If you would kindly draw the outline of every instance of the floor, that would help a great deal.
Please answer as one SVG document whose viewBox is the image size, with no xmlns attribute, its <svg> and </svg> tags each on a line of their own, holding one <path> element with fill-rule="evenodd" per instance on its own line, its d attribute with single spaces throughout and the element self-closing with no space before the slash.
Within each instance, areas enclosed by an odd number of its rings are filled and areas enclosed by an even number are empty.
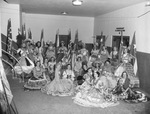
<svg viewBox="0 0 150 114">
<path fill-rule="evenodd" d="M 10 84 L 11 89 L 14 96 L 14 101 L 17 107 L 19 114 L 150 114 L 150 102 L 145 103 L 133 104 L 129 104 L 124 102 L 120 102 L 120 104 L 116 106 L 102 109 L 103 108 L 90 108 L 84 107 L 74 104 L 72 98 L 70 97 L 55 97 L 41 93 L 40 91 L 24 91 L 23 87 L 23 83 L 19 83 L 19 80 L 17 79 L 12 79 L 11 75 L 8 75 L 8 80 Z"/>
</svg>

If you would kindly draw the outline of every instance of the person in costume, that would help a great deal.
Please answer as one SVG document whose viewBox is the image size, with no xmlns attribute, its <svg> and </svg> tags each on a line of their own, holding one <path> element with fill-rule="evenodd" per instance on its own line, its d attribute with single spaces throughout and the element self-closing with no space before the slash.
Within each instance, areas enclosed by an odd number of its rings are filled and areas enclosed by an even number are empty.
<svg viewBox="0 0 150 114">
<path fill-rule="evenodd" d="M 72 82 L 65 77 L 60 76 L 62 75 L 61 71 L 62 63 L 60 62 L 58 63 L 57 63 L 55 71 L 55 77 L 53 81 L 49 83 L 44 87 L 41 89 L 42 92 L 48 94 L 48 95 L 59 96 L 68 96 L 72 95 L 73 91 L 73 87 Z"/>
<path fill-rule="evenodd" d="M 106 60 L 102 69 L 102 74 L 101 79 L 104 85 L 107 89 L 111 90 L 116 87 L 117 83 L 117 79 L 116 78 L 113 74 L 113 66 L 112 68 L 111 64 L 109 60 Z"/>
<path fill-rule="evenodd" d="M 99 54 L 99 50 L 97 49 L 97 45 L 95 43 L 94 46 L 91 52 L 91 55 L 93 55 L 97 56 Z"/>
<path fill-rule="evenodd" d="M 55 68 L 56 62 L 55 57 L 52 56 L 48 62 L 48 71 L 49 77 L 51 81 L 54 79 L 55 75 Z"/>
<path fill-rule="evenodd" d="M 126 71 L 127 72 L 130 79 L 133 77 L 135 77 L 134 70 L 132 64 L 130 63 L 131 59 L 135 58 L 130 54 L 128 52 L 128 48 L 124 48 L 124 49 L 123 53 L 121 57 L 122 61 L 118 68 L 117 68 L 115 72 L 115 76 L 116 76 L 120 77 L 123 72 Z"/>
<path fill-rule="evenodd" d="M 55 48 L 53 47 L 53 43 L 51 41 L 46 52 L 46 57 L 49 59 L 54 56 L 55 56 Z"/>
<path fill-rule="evenodd" d="M 90 76 L 86 76 L 85 82 L 80 86 L 79 85 L 78 90 L 76 94 L 73 98 L 74 103 L 75 103 L 82 106 L 89 107 L 99 107 L 103 108 L 117 105 L 119 103 L 117 102 L 116 104 L 116 100 L 112 99 L 110 100 L 112 101 L 107 101 L 105 98 L 105 92 L 104 92 L 102 83 L 100 83 L 101 80 L 99 78 L 97 73 L 92 74 L 92 70 L 90 69 L 89 68 L 89 73 L 95 76 L 94 77 L 94 78 Z"/>
<path fill-rule="evenodd" d="M 111 61 L 112 59 L 112 64 L 113 66 L 117 66 L 118 65 L 119 53 L 117 49 L 117 47 L 113 47 L 113 49 L 111 53 L 110 52 Z"/>
<path fill-rule="evenodd" d="M 146 94 L 145 92 L 140 89 L 136 89 L 132 87 L 134 86 L 130 83 L 130 80 L 126 71 L 124 71 L 121 76 L 121 77 L 118 81 L 118 83 L 116 87 L 113 91 L 112 93 L 116 95 L 117 95 L 119 100 L 125 100 L 127 102 L 132 103 L 145 102 L 149 100 L 149 98 Z"/>
<path fill-rule="evenodd" d="M 107 47 L 103 46 L 101 51 L 100 54 L 101 61 L 104 63 L 109 57 L 109 53 L 106 48 Z"/>
<path fill-rule="evenodd" d="M 87 48 L 86 50 L 86 45 L 84 43 L 82 49 L 79 50 L 79 52 L 82 56 L 82 61 L 84 62 L 88 62 L 89 54 Z"/>
<path fill-rule="evenodd" d="M 43 60 L 43 55 L 42 57 L 43 51 L 43 47 L 41 47 L 41 42 L 39 40 L 36 44 L 35 51 L 37 53 L 38 57 L 40 60 L 40 61 L 42 65 L 44 61 Z"/>
<path fill-rule="evenodd" d="M 29 52 L 28 51 L 26 47 L 26 43 L 24 41 L 22 44 L 22 47 L 17 50 L 17 52 L 20 56 L 20 57 L 17 64 L 16 64 L 14 68 L 16 73 L 20 75 L 20 74 L 24 73 L 28 74 L 32 72 L 30 71 L 32 71 L 34 67 L 34 63 L 30 60 L 28 56 L 27 56 Z"/>
<path fill-rule="evenodd" d="M 82 58 L 81 60 L 82 56 L 80 55 L 78 55 L 76 59 L 74 69 L 76 77 L 77 76 L 81 75 L 82 69 Z"/>
<path fill-rule="evenodd" d="M 58 52 L 59 53 L 65 53 L 63 54 L 67 53 L 67 47 L 66 49 L 64 41 L 61 41 L 61 47 L 59 47 Z"/>
<path fill-rule="evenodd" d="M 40 89 L 47 84 L 48 80 L 46 79 L 45 70 L 43 67 L 43 65 L 41 65 L 40 59 L 39 61 L 38 61 L 35 63 L 36 65 L 33 70 L 33 75 L 24 86 L 24 88 L 34 90 L 39 90 Z"/>
</svg>

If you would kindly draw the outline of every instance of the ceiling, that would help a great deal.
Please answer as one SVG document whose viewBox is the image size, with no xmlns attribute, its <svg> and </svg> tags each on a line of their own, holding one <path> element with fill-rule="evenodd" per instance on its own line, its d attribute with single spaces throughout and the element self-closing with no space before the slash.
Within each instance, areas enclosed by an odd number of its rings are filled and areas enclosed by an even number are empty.
<svg viewBox="0 0 150 114">
<path fill-rule="evenodd" d="M 147 1 L 145 0 L 82 0 L 83 2 L 84 3 L 80 6 L 73 6 L 72 4 L 72 0 L 6 0 L 9 2 L 7 3 L 20 4 L 23 12 L 30 13 L 50 14 L 57 15 L 61 15 L 61 12 L 66 11 L 64 12 L 68 12 L 68 15 L 71 16 L 78 16 L 93 17 L 101 15 L 116 10 L 126 7 L 143 2 Z"/>
</svg>

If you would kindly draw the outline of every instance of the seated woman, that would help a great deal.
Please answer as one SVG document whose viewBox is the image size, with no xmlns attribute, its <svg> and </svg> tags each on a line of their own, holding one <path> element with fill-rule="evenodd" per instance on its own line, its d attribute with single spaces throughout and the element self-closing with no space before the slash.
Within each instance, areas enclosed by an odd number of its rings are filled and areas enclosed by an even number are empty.
<svg viewBox="0 0 150 114">
<path fill-rule="evenodd" d="M 55 73 L 55 77 L 53 81 L 52 82 L 47 84 L 46 86 L 41 89 L 42 92 L 47 94 L 50 95 L 50 94 L 54 96 L 68 96 L 72 95 L 73 91 L 73 85 L 71 81 L 69 80 L 71 79 L 66 79 L 65 77 L 61 78 L 62 77 L 61 74 L 61 68 L 62 64 L 60 61 L 56 66 Z"/>
<path fill-rule="evenodd" d="M 95 44 L 91 52 L 91 55 L 93 55 L 97 56 L 99 54 L 99 50 L 97 49 L 97 45 Z"/>
<path fill-rule="evenodd" d="M 51 41 L 50 43 L 47 50 L 46 51 L 46 56 L 48 59 L 48 61 L 51 57 L 55 56 L 55 47 L 54 49 L 53 45 Z"/>
<path fill-rule="evenodd" d="M 121 77 L 118 81 L 118 83 L 116 87 L 112 92 L 113 94 L 117 95 L 119 100 L 125 100 L 125 101 L 133 103 L 144 102 L 148 101 L 148 96 L 146 96 L 146 94 L 140 89 L 136 89 L 132 88 L 132 86 L 130 82 L 130 80 L 126 71 L 124 71 L 121 76 Z"/>
<path fill-rule="evenodd" d="M 31 61 L 27 55 L 28 55 L 28 51 L 26 45 L 26 44 L 24 41 L 22 44 L 22 48 L 20 48 L 16 51 L 21 55 L 19 59 L 19 63 L 16 64 L 14 68 L 15 72 L 20 75 L 20 74 L 24 73 L 28 74 L 32 72 L 30 71 L 32 71 L 34 67 L 34 63 Z"/>
<path fill-rule="evenodd" d="M 75 75 L 77 76 L 81 75 L 81 70 L 82 72 L 81 68 L 82 70 L 82 64 L 81 55 L 78 55 L 76 59 L 74 67 Z"/>
<path fill-rule="evenodd" d="M 100 54 L 100 58 L 103 63 L 109 58 L 109 53 L 106 48 L 107 47 L 103 46 L 101 51 Z"/>
<path fill-rule="evenodd" d="M 118 62 L 119 57 L 119 53 L 117 49 L 117 47 L 113 47 L 113 49 L 111 53 L 110 52 L 111 61 L 112 59 L 112 64 L 113 66 L 117 66 L 119 61 Z"/>
<path fill-rule="evenodd" d="M 90 68 L 88 71 L 91 75 L 95 75 L 94 76 L 94 78 L 90 76 L 86 76 L 85 82 L 80 86 L 79 85 L 78 90 L 75 96 L 74 98 L 73 96 L 74 103 L 75 103 L 82 106 L 89 107 L 99 107 L 103 108 L 116 105 L 119 104 L 114 101 L 113 100 L 108 102 L 108 101 L 105 100 L 104 91 L 103 93 L 103 89 L 102 85 L 103 86 L 100 82 L 101 81 L 98 77 L 98 74 L 96 72 L 93 74 L 92 74 L 92 70 Z"/>
<path fill-rule="evenodd" d="M 41 89 L 42 86 L 46 85 L 48 81 L 47 80 L 45 74 L 45 70 L 42 66 L 40 60 L 36 62 L 36 65 L 34 69 L 33 70 L 33 78 L 32 76 L 24 86 L 25 89 L 29 89 L 36 90 Z"/>
<path fill-rule="evenodd" d="M 52 56 L 48 62 L 48 74 L 51 81 L 53 80 L 55 75 L 54 76 L 55 72 L 54 74 L 55 71 L 55 67 L 56 63 L 55 57 Z"/>
<path fill-rule="evenodd" d="M 102 73 L 101 80 L 106 88 L 111 90 L 112 89 L 117 85 L 117 80 L 115 76 L 113 74 L 113 66 L 112 68 L 111 64 L 109 60 L 106 60 L 102 69 Z"/>
</svg>

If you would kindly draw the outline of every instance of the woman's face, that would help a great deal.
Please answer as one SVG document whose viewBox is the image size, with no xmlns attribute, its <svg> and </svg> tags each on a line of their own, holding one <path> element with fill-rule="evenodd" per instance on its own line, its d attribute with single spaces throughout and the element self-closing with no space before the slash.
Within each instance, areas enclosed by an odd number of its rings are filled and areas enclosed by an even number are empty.
<svg viewBox="0 0 150 114">
<path fill-rule="evenodd" d="M 88 74 L 92 75 L 92 69 L 88 69 Z"/>
<path fill-rule="evenodd" d="M 48 59 L 45 59 L 45 63 L 48 63 Z"/>
<path fill-rule="evenodd" d="M 117 48 L 115 46 L 113 50 L 116 51 L 117 51 Z"/>
<path fill-rule="evenodd" d="M 71 65 L 68 65 L 67 68 L 69 71 L 71 69 Z"/>
<path fill-rule="evenodd" d="M 127 73 L 125 71 L 122 76 L 122 78 L 126 79 L 125 78 L 127 77 Z"/>
<path fill-rule="evenodd" d="M 53 56 L 51 59 L 52 63 L 54 60 Z"/>
<path fill-rule="evenodd" d="M 124 53 L 127 53 L 129 51 L 126 49 L 125 48 Z"/>
<path fill-rule="evenodd" d="M 94 73 L 94 77 L 97 78 L 98 78 L 98 75 L 95 71 Z"/>
<path fill-rule="evenodd" d="M 40 47 L 41 45 L 40 41 L 39 43 L 38 41 L 37 46 Z"/>
<path fill-rule="evenodd" d="M 23 42 L 22 47 L 25 48 L 26 46 L 25 42 L 24 44 Z"/>
<path fill-rule="evenodd" d="M 40 62 L 39 60 L 36 64 L 36 66 L 40 66 Z"/>
</svg>

